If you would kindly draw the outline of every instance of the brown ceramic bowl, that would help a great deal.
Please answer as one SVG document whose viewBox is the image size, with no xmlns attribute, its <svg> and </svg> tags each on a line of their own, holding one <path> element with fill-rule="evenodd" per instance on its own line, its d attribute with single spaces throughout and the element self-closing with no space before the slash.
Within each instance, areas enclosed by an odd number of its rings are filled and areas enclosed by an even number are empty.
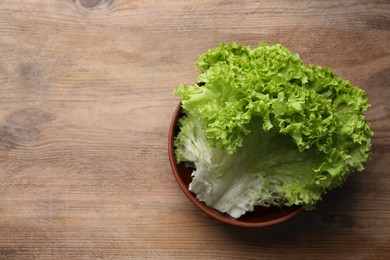
<svg viewBox="0 0 390 260">
<path fill-rule="evenodd" d="M 305 210 L 300 206 L 282 207 L 283 208 L 275 207 L 266 207 L 256 206 L 253 212 L 249 212 L 237 219 L 233 218 L 227 214 L 222 213 L 214 209 L 209 207 L 204 203 L 198 200 L 194 194 L 187 188 L 192 179 L 191 175 L 192 169 L 186 168 L 183 163 L 177 164 L 176 162 L 173 141 L 179 130 L 177 126 L 177 122 L 181 115 L 181 104 L 180 102 L 176 109 L 172 119 L 169 131 L 168 150 L 170 163 L 175 177 L 180 187 L 188 198 L 200 209 L 208 215 L 218 220 L 228 224 L 244 227 L 263 227 L 281 223 L 294 217 Z"/>
</svg>

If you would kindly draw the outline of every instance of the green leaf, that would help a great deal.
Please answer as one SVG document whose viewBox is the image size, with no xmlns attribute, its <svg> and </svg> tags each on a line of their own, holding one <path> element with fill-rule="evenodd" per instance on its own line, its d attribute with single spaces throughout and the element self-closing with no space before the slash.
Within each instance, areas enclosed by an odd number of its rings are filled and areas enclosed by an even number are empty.
<svg viewBox="0 0 390 260">
<path fill-rule="evenodd" d="M 207 176 L 214 176 L 213 168 L 218 172 L 218 176 L 226 175 L 229 180 L 237 180 L 236 184 L 224 184 L 227 191 L 229 185 L 247 187 L 256 193 L 254 205 L 303 205 L 311 209 L 327 190 L 341 185 L 351 171 L 363 169 L 363 164 L 369 157 L 372 132 L 363 114 L 369 107 L 365 92 L 333 73 L 329 68 L 304 64 L 296 53 L 290 51 L 281 45 L 270 45 L 262 43 L 256 48 L 230 43 L 223 43 L 200 56 L 196 64 L 202 70 L 197 80 L 205 84 L 201 86 L 181 85 L 175 90 L 175 95 L 181 97 L 183 110 L 187 116 L 186 123 L 182 123 L 182 132 L 175 143 L 179 151 L 177 155 L 178 161 L 186 161 L 194 163 L 197 167 L 194 176 L 195 187 L 201 187 L 207 190 L 225 179 L 209 181 Z M 277 192 L 266 185 L 271 185 L 269 180 L 278 180 Z M 245 156 L 250 156 L 247 151 L 252 151 L 256 158 L 248 162 Z M 217 197 L 224 197 L 218 193 L 209 199 L 218 201 Z M 216 165 L 214 157 L 227 165 Z M 261 176 L 261 181 L 257 179 L 252 183 L 254 176 Z M 260 191 L 255 186 L 267 187 Z M 202 199 L 207 200 L 208 196 L 199 195 Z M 239 166 L 229 165 L 230 160 Z M 250 166 L 241 169 L 243 163 Z M 197 129 L 196 133 L 189 134 L 193 129 Z M 200 163 L 205 169 L 199 171 Z M 248 183 L 240 184 L 242 178 Z M 202 181 L 196 181 L 201 174 Z M 202 194 L 198 188 L 195 193 Z M 187 139 L 192 139 L 190 146 Z M 241 212 L 236 206 L 235 211 Z M 229 170 L 227 164 L 234 170 Z"/>
</svg>

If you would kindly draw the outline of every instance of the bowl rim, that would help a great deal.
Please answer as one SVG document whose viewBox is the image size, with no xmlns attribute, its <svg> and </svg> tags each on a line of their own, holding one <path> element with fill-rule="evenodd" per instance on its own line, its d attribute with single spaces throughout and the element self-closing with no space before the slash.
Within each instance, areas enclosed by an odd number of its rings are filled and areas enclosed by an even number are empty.
<svg viewBox="0 0 390 260">
<path fill-rule="evenodd" d="M 243 227 L 264 227 L 273 225 L 281 223 L 293 218 L 303 212 L 304 208 L 301 206 L 296 207 L 296 209 L 283 216 L 274 219 L 258 222 L 250 222 L 240 221 L 240 218 L 236 219 L 232 217 L 225 213 L 219 212 L 213 208 L 209 207 L 203 202 L 199 201 L 196 197 L 196 195 L 191 192 L 183 181 L 181 176 L 179 172 L 178 166 L 175 159 L 175 152 L 174 143 L 175 131 L 177 124 L 177 122 L 181 115 L 182 108 L 182 104 L 180 101 L 175 110 L 170 124 L 168 140 L 168 152 L 170 164 L 175 178 L 181 189 L 184 193 L 198 208 L 211 217 L 216 219 L 220 221 L 231 225 Z"/>
</svg>

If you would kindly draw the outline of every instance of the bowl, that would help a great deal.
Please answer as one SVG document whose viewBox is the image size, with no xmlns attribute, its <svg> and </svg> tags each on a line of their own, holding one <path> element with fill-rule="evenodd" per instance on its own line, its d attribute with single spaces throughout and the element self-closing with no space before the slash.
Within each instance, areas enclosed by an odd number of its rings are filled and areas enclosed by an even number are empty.
<svg viewBox="0 0 390 260">
<path fill-rule="evenodd" d="M 178 119 L 182 116 L 181 102 L 179 103 L 175 111 L 170 125 L 168 141 L 168 149 L 170 164 L 174 175 L 181 189 L 188 198 L 202 211 L 211 217 L 218 220 L 231 225 L 245 227 L 262 227 L 274 225 L 288 220 L 296 216 L 305 210 L 302 206 L 280 207 L 268 207 L 256 206 L 252 212 L 248 212 L 239 218 L 236 219 L 227 214 L 222 213 L 217 210 L 207 206 L 205 203 L 198 200 L 195 194 L 188 189 L 188 185 L 192 180 L 191 174 L 193 169 L 187 167 L 182 163 L 177 163 L 175 159 L 175 148 L 173 142 L 175 137 L 179 131 L 177 124 Z"/>
</svg>

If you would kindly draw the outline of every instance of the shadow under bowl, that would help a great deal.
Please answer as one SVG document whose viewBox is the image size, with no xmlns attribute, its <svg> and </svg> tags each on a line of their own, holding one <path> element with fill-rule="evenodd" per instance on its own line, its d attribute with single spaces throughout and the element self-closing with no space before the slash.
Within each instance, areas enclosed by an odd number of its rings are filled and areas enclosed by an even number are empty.
<svg viewBox="0 0 390 260">
<path fill-rule="evenodd" d="M 274 225 L 288 220 L 296 216 L 305 210 L 301 206 L 279 207 L 268 207 L 256 206 L 252 212 L 248 212 L 244 215 L 236 219 L 224 213 L 222 213 L 217 210 L 207 206 L 204 202 L 199 201 L 196 197 L 188 188 L 188 186 L 192 180 L 191 174 L 193 169 L 187 167 L 182 163 L 177 163 L 175 159 L 174 137 L 179 133 L 179 127 L 177 126 L 177 122 L 182 115 L 181 103 L 179 103 L 175 111 L 170 125 L 168 141 L 168 148 L 170 164 L 174 175 L 180 187 L 184 193 L 198 208 L 211 217 L 228 224 L 243 227 L 262 227 Z"/>
</svg>

